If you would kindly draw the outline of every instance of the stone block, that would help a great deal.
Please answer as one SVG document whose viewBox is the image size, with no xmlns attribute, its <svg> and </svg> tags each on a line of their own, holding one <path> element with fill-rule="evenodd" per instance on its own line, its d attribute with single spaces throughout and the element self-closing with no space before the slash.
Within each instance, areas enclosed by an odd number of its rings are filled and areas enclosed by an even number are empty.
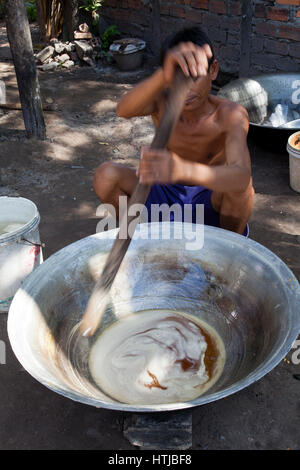
<svg viewBox="0 0 300 470">
<path fill-rule="evenodd" d="M 49 58 L 53 56 L 54 52 L 54 47 L 52 46 L 48 46 L 43 49 L 36 55 L 36 59 L 41 63 L 43 63 Z"/>
</svg>

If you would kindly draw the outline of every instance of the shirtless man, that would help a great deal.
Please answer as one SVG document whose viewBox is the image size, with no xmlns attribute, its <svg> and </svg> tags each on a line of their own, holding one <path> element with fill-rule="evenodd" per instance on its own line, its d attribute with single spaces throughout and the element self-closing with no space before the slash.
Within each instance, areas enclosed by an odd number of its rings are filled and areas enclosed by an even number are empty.
<svg viewBox="0 0 300 470">
<path fill-rule="evenodd" d="M 241 106 L 225 99 L 210 94 L 212 81 L 216 79 L 219 69 L 210 40 L 200 28 L 196 27 L 180 31 L 171 37 L 162 51 L 161 65 L 151 77 L 138 84 L 122 98 L 117 107 L 118 116 L 126 118 L 151 115 L 156 127 L 164 110 L 168 88 L 172 82 L 176 67 L 180 66 L 186 76 L 192 76 L 194 80 L 178 123 L 173 132 L 166 150 L 153 151 L 148 148 L 143 148 L 138 170 L 136 172 L 122 164 L 107 162 L 101 164 L 96 170 L 94 177 L 94 190 L 102 202 L 114 205 L 117 215 L 119 196 L 131 196 L 138 182 L 152 185 L 146 204 L 149 211 L 151 204 L 174 203 L 204 204 L 204 223 L 248 236 L 248 221 L 251 215 L 254 191 L 252 185 L 250 156 L 247 144 L 247 137 L 249 122 L 247 111 Z"/>
</svg>

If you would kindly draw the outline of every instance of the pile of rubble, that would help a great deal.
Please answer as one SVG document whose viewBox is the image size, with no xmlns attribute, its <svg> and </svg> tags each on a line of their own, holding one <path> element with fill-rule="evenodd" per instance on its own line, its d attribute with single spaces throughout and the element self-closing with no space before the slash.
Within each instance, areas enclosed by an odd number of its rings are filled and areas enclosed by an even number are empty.
<svg viewBox="0 0 300 470">
<path fill-rule="evenodd" d="M 54 70 L 58 67 L 69 69 L 76 65 L 87 64 L 90 66 L 96 66 L 96 61 L 103 58 L 101 52 L 101 42 L 99 38 L 95 37 L 90 33 L 87 24 L 79 25 L 79 31 L 74 31 L 74 41 L 70 42 L 62 42 L 55 38 L 50 40 L 50 44 L 39 52 L 35 54 L 38 69 L 45 71 L 50 71 Z"/>
</svg>

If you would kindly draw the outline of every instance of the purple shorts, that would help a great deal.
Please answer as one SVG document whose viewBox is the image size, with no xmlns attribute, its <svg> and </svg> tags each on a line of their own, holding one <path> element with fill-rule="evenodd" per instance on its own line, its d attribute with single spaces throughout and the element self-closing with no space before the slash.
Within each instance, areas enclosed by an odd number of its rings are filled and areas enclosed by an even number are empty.
<svg viewBox="0 0 300 470">
<path fill-rule="evenodd" d="M 151 204 L 167 204 L 169 207 L 176 203 L 181 205 L 181 220 L 176 217 L 176 221 L 183 221 L 184 215 L 184 204 L 191 204 L 192 208 L 192 222 L 196 224 L 196 204 L 204 204 L 204 224 L 207 225 L 217 227 L 221 227 L 219 214 L 212 208 L 211 197 L 212 191 L 204 187 L 198 186 L 186 186 L 178 184 L 167 184 L 169 185 L 154 184 L 151 188 L 149 195 L 145 204 L 148 211 L 148 222 L 151 222 Z M 249 226 L 247 224 L 243 233 L 244 236 L 249 237 Z M 174 215 L 173 211 L 170 211 L 170 221 L 174 221 Z M 163 220 L 161 213 L 159 221 Z"/>
</svg>

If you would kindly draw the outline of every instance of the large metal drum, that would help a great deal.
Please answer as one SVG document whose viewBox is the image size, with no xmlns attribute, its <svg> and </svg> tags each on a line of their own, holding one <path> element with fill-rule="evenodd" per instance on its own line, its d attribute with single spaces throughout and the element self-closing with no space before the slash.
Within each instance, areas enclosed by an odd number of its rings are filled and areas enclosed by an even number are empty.
<svg viewBox="0 0 300 470">
<path fill-rule="evenodd" d="M 40 382 L 54 391 L 74 400 L 97 407 L 128 411 L 157 411 L 181 409 L 205 404 L 223 398 L 248 386 L 272 370 L 285 356 L 292 346 L 300 330 L 299 302 L 300 298 L 299 283 L 285 264 L 270 251 L 252 240 L 228 231 L 205 226 L 204 247 L 196 249 L 187 249 L 187 244 L 195 232 L 195 225 L 164 222 L 155 224 L 142 224 L 138 226 L 111 291 L 111 302 L 106 311 L 100 330 L 128 314 L 150 309 L 168 309 L 187 313 L 210 324 L 222 338 L 226 351 L 226 361 L 222 375 L 212 388 L 193 401 L 160 405 L 131 405 L 118 402 L 101 391 L 92 380 L 88 366 L 88 355 L 95 338 L 77 338 L 75 332 L 96 279 L 99 275 L 115 238 L 117 230 L 101 233 L 85 238 L 62 249 L 48 259 L 27 278 L 15 296 L 9 311 L 8 324 L 9 338 L 14 352 L 25 369 Z"/>
<path fill-rule="evenodd" d="M 242 77 L 227 84 L 219 90 L 218 95 L 240 104 L 246 108 L 249 114 L 250 124 L 249 136 L 253 138 L 262 146 L 270 150 L 278 152 L 286 153 L 286 146 L 289 136 L 294 132 L 300 129 L 300 74 L 294 73 L 274 73 L 272 74 L 263 74 L 247 77 Z"/>
</svg>

